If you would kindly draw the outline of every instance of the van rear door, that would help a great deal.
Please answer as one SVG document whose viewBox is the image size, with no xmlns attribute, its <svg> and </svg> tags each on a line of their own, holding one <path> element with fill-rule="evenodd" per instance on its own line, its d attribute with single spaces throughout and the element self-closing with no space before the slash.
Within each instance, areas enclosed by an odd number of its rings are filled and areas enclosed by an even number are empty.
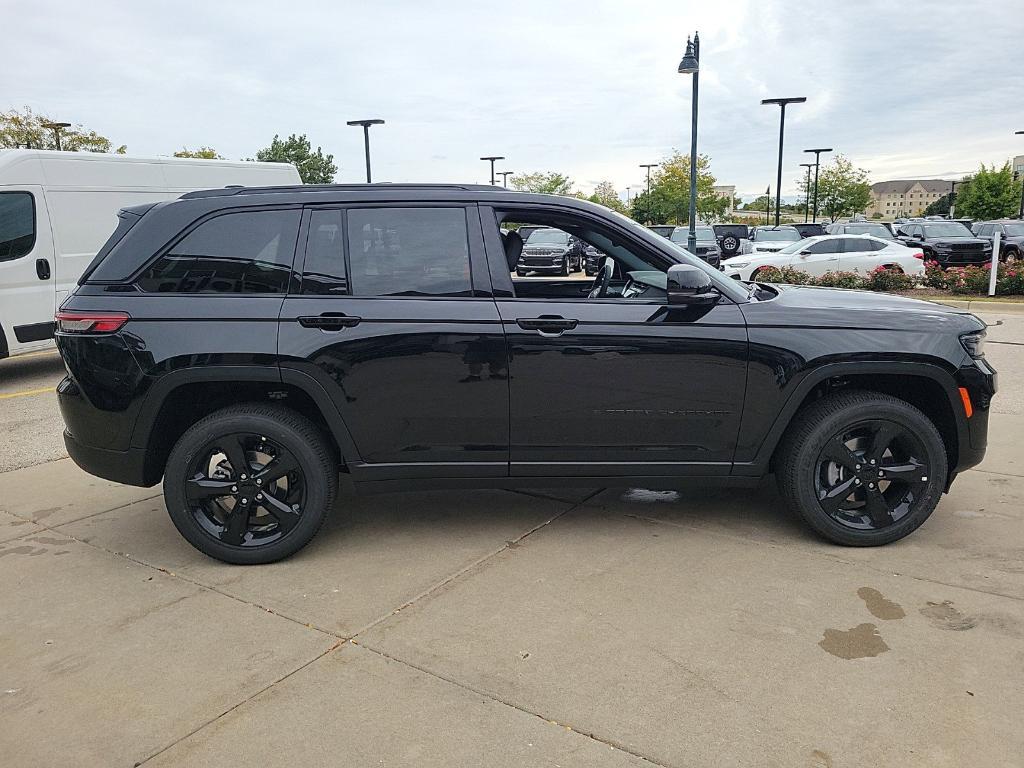
<svg viewBox="0 0 1024 768">
<path fill-rule="evenodd" d="M 5 353 L 13 355 L 47 346 L 53 338 L 55 302 L 55 270 L 53 242 L 46 203 L 41 186 L 25 185 L 5 185 L 0 188 L 0 328 L 4 337 L 0 342 L 0 357 Z"/>
</svg>

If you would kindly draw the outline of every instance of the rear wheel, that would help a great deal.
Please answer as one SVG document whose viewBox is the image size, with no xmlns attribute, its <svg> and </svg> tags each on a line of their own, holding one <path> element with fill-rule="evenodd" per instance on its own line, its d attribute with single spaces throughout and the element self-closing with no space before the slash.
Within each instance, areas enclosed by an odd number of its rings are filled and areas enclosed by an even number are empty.
<svg viewBox="0 0 1024 768">
<path fill-rule="evenodd" d="M 168 511 L 177 529 L 194 547 L 214 558 L 233 564 L 256 564 L 274 562 L 299 551 L 320 530 L 337 492 L 337 467 L 324 436 L 304 417 L 286 408 L 253 403 L 224 409 L 202 419 L 185 432 L 171 451 L 165 472 L 164 494 Z"/>
<path fill-rule="evenodd" d="M 916 530 L 930 515 L 941 497 L 948 469 L 945 447 L 937 428 L 923 413 L 906 402 L 882 393 L 852 391 L 830 395 L 812 404 L 789 429 L 777 455 L 776 473 L 782 495 L 813 529 L 832 542 L 850 546 L 873 546 L 895 541 Z"/>
</svg>

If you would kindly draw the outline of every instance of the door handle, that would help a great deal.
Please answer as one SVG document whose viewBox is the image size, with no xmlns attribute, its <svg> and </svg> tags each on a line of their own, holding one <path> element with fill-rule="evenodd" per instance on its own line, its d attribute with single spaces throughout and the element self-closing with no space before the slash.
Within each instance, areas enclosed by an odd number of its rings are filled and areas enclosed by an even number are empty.
<svg viewBox="0 0 1024 768">
<path fill-rule="evenodd" d="M 560 317 L 551 317 L 544 316 L 536 318 L 517 319 L 516 322 L 518 326 L 524 330 L 534 330 L 546 335 L 559 335 L 565 331 L 575 329 L 578 324 L 578 320 L 574 319 L 567 319 Z"/>
<path fill-rule="evenodd" d="M 51 269 L 48 260 L 44 258 L 40 258 L 36 260 L 36 269 L 37 275 L 40 280 L 49 280 L 51 276 Z"/>
<path fill-rule="evenodd" d="M 362 318 L 358 317 L 345 315 L 344 313 L 324 313 L 318 316 L 299 316 L 298 321 L 301 326 L 307 328 L 317 328 L 328 331 L 339 331 L 349 327 L 354 327 L 360 323 Z"/>
</svg>

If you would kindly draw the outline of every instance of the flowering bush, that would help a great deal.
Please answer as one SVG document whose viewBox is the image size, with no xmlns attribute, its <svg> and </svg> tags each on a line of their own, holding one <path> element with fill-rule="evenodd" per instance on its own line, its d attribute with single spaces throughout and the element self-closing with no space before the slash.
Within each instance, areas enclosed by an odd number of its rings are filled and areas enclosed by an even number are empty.
<svg viewBox="0 0 1024 768">
<path fill-rule="evenodd" d="M 867 290 L 889 292 L 907 291 L 914 288 L 918 281 L 913 277 L 904 273 L 901 269 L 891 269 L 880 266 L 871 271 L 863 281 L 861 287 Z"/>
<path fill-rule="evenodd" d="M 819 286 L 826 287 L 850 289 L 856 289 L 863 288 L 865 281 L 863 277 L 856 272 L 846 271 L 830 271 L 813 280 L 813 284 Z"/>
<path fill-rule="evenodd" d="M 990 265 L 987 264 L 983 267 L 974 265 L 956 268 L 950 268 L 947 272 L 947 288 L 955 294 L 987 294 L 990 275 Z"/>
<path fill-rule="evenodd" d="M 938 262 L 934 260 L 925 261 L 925 274 L 922 280 L 922 284 L 926 287 L 940 290 L 944 290 L 948 289 L 948 277 L 946 271 L 942 269 Z"/>
<path fill-rule="evenodd" d="M 997 295 L 1001 294 L 1006 295 L 1024 295 L 1024 263 L 1018 260 L 1010 259 L 999 267 L 997 274 Z"/>
</svg>

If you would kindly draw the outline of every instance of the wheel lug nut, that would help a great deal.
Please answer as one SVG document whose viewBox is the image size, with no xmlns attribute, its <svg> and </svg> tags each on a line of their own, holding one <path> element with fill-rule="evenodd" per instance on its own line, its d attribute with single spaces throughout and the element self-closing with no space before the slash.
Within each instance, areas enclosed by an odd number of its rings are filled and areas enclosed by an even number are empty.
<svg viewBox="0 0 1024 768">
<path fill-rule="evenodd" d="M 875 465 L 876 464 L 876 460 L 875 459 L 871 459 L 870 462 L 871 465 Z M 243 477 L 244 479 L 244 476 Z"/>
<path fill-rule="evenodd" d="M 262 479 L 257 479 L 256 482 L 257 485 L 262 485 Z"/>
<path fill-rule="evenodd" d="M 258 500 L 262 500 L 263 496 L 260 492 L 256 495 L 256 499 Z"/>
<path fill-rule="evenodd" d="M 243 473 L 243 474 L 240 475 L 240 479 L 242 480 L 246 480 L 247 479 L 247 475 Z"/>
<path fill-rule="evenodd" d="M 868 484 L 868 488 L 870 489 L 874 489 L 875 488 L 875 484 L 873 482 Z"/>
<path fill-rule="evenodd" d="M 246 498 L 242 498 L 241 501 L 242 504 L 244 504 L 248 503 L 248 499 Z"/>
<path fill-rule="evenodd" d="M 928 477 L 926 476 L 922 476 L 921 479 L 922 482 L 926 482 L 928 479 Z"/>
<path fill-rule="evenodd" d="M 878 475 L 880 477 L 884 477 L 884 471 L 879 470 Z"/>
<path fill-rule="evenodd" d="M 238 491 L 238 487 L 234 485 L 231 488 L 232 493 L 233 492 L 237 492 Z"/>
<path fill-rule="evenodd" d="M 855 467 L 855 469 L 859 471 L 860 470 L 862 469 L 862 466 L 859 464 L 858 463 Z"/>
<path fill-rule="evenodd" d="M 861 485 L 861 480 L 859 479 L 855 479 L 855 484 L 857 485 Z"/>
</svg>

